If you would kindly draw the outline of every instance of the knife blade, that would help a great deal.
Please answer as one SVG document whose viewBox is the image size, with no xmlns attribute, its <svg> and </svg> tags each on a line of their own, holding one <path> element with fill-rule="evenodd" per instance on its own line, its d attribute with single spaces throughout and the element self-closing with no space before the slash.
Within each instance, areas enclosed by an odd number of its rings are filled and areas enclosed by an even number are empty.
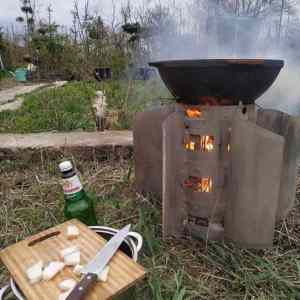
<svg viewBox="0 0 300 300">
<path fill-rule="evenodd" d="M 117 251 L 124 240 L 128 234 L 130 230 L 131 225 L 129 224 L 124 227 L 109 240 L 105 245 L 87 265 L 83 268 L 82 273 L 85 275 L 81 281 L 74 288 L 66 299 L 67 300 L 82 300 L 88 291 L 97 281 L 98 277 L 104 269 L 114 255 Z"/>
</svg>

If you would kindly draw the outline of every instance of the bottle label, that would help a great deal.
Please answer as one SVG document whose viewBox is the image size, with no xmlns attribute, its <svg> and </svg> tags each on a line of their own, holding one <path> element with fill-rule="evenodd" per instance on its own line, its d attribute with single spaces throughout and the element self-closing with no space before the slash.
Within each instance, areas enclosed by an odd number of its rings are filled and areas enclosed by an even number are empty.
<svg viewBox="0 0 300 300">
<path fill-rule="evenodd" d="M 83 188 L 79 178 L 78 175 L 75 175 L 69 178 L 62 179 L 62 184 L 63 190 L 65 195 L 72 195 L 82 190 L 82 188 Z"/>
</svg>

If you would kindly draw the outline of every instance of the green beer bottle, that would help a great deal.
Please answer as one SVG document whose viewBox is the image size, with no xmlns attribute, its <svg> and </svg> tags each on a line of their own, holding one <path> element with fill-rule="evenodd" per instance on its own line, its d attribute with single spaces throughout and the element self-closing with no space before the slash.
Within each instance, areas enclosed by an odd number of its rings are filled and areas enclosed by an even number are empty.
<svg viewBox="0 0 300 300">
<path fill-rule="evenodd" d="M 75 171 L 71 162 L 69 161 L 65 161 L 59 164 L 59 168 L 62 174 L 62 184 L 64 193 L 65 203 L 64 212 L 66 219 L 70 219 L 75 218 L 79 220 L 89 226 L 97 225 L 97 221 L 93 204 L 92 200 L 88 197 L 83 188 L 79 178 Z"/>
</svg>

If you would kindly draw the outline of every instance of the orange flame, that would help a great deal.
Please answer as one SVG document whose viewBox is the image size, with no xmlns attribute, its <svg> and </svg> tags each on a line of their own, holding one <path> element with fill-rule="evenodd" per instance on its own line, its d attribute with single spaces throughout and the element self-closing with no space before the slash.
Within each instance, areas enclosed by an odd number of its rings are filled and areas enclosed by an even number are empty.
<svg viewBox="0 0 300 300">
<path fill-rule="evenodd" d="M 207 136 L 193 135 L 189 135 L 188 138 L 186 138 L 184 143 L 185 149 L 192 151 L 196 151 L 199 150 L 203 152 L 212 152 L 214 149 L 214 137 L 212 136 Z"/>
<path fill-rule="evenodd" d="M 210 177 L 203 177 L 202 179 L 201 186 L 202 192 L 211 192 L 212 188 L 212 178 Z"/>
<path fill-rule="evenodd" d="M 195 151 L 196 149 L 196 143 L 194 141 L 190 141 L 186 143 L 185 146 L 186 149 L 191 151 Z"/>
<path fill-rule="evenodd" d="M 190 188 L 197 192 L 203 192 L 208 193 L 212 191 L 213 182 L 211 177 L 202 177 L 190 176 L 189 178 L 184 181 L 184 186 L 188 188 Z"/>
<path fill-rule="evenodd" d="M 201 117 L 202 113 L 202 111 L 198 109 L 195 109 L 189 108 L 186 110 L 186 114 L 189 118 L 193 119 Z"/>
<path fill-rule="evenodd" d="M 212 136 L 202 136 L 201 139 L 201 148 L 203 152 L 212 152 L 214 148 L 214 137 Z"/>
</svg>

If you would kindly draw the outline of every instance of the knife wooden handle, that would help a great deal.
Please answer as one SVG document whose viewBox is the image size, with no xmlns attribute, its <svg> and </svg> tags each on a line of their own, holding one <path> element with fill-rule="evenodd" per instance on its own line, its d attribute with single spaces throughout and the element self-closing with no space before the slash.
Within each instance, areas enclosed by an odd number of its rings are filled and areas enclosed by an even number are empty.
<svg viewBox="0 0 300 300">
<path fill-rule="evenodd" d="M 98 277 L 97 275 L 92 273 L 87 273 L 83 278 L 75 287 L 66 299 L 67 300 L 82 300 L 89 290 L 97 281 Z"/>
</svg>

